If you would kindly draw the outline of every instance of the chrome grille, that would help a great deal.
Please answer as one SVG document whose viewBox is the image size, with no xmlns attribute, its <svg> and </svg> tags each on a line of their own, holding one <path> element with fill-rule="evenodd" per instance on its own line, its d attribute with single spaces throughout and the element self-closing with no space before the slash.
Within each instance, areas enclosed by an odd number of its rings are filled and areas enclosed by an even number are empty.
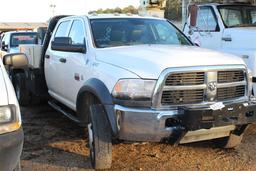
<svg viewBox="0 0 256 171">
<path fill-rule="evenodd" d="M 245 93 L 245 86 L 235 86 L 237 87 L 232 87 L 218 88 L 217 91 L 217 100 L 223 101 L 224 100 L 230 100 L 236 98 L 243 97 Z"/>
<path fill-rule="evenodd" d="M 242 71 L 219 71 L 218 74 L 218 83 L 225 83 L 236 82 L 243 81 L 245 77 L 244 76 L 244 72 Z"/>
<path fill-rule="evenodd" d="M 237 101 L 244 100 L 248 98 L 247 90 L 247 79 L 246 68 L 243 66 L 238 66 L 234 67 L 230 66 L 208 66 L 203 68 L 197 67 L 187 67 L 186 71 L 182 71 L 182 68 L 178 68 L 167 70 L 160 76 L 159 81 L 161 82 L 161 86 L 156 93 L 153 98 L 153 106 L 157 107 L 161 107 L 189 105 L 202 105 L 221 101 L 225 102 L 237 100 Z"/>
<path fill-rule="evenodd" d="M 204 84 L 204 78 L 205 80 L 204 73 L 205 72 L 192 72 L 190 73 L 178 73 L 169 75 L 166 80 L 165 85 L 170 86 L 187 85 L 197 85 Z"/>
<path fill-rule="evenodd" d="M 177 104 L 183 104 L 200 103 L 202 100 L 203 102 L 204 94 L 204 90 L 202 89 L 199 89 L 195 90 L 187 90 L 169 91 L 163 91 L 162 98 L 162 105 Z"/>
</svg>

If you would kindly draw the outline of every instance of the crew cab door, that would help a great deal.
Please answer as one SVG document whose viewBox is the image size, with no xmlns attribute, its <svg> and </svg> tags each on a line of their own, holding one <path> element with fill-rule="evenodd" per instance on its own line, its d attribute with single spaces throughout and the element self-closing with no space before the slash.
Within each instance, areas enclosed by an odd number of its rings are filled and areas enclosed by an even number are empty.
<svg viewBox="0 0 256 171">
<path fill-rule="evenodd" d="M 219 49 L 221 48 L 221 44 L 222 32 L 218 23 L 217 17 L 213 8 L 214 7 L 208 6 L 199 6 L 197 11 L 196 26 L 190 29 L 186 29 L 184 30 L 185 34 L 189 36 L 192 42 L 200 46 L 200 47 L 212 49 Z"/>
<path fill-rule="evenodd" d="M 56 37 L 66 37 L 68 36 L 71 23 L 71 20 L 68 20 L 60 22 L 58 26 L 55 27 L 57 28 L 54 32 L 48 47 L 45 57 L 45 76 L 48 89 L 50 95 L 57 99 L 57 100 L 62 101 L 63 94 L 65 85 L 64 84 L 65 71 L 63 71 L 63 61 L 66 57 L 67 53 L 63 51 L 52 50 L 51 43 Z"/>
<path fill-rule="evenodd" d="M 84 82 L 88 76 L 87 74 L 89 69 L 86 61 L 88 60 L 88 54 L 85 50 L 85 52 L 67 52 L 66 57 L 65 55 L 66 63 L 61 66 L 65 74 L 64 81 L 65 86 L 64 84 L 63 94 L 62 92 L 63 97 L 66 101 L 67 105 L 68 106 L 74 109 L 75 109 L 76 104 L 76 100 L 78 93 Z M 86 37 L 85 24 L 83 19 L 77 18 L 73 20 L 72 24 L 68 37 L 72 39 L 72 45 L 76 46 L 77 45 L 82 46 L 86 49 Z"/>
</svg>

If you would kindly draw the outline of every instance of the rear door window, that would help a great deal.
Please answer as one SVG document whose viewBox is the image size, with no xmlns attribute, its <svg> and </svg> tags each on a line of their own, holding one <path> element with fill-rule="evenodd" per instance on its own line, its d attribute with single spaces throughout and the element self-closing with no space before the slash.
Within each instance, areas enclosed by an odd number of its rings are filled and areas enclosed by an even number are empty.
<svg viewBox="0 0 256 171">
<path fill-rule="evenodd" d="M 242 13 L 243 12 L 239 9 L 226 9 L 222 8 L 224 9 L 220 9 L 220 12 L 225 24 L 228 26 L 232 26 L 239 25 L 243 23 L 242 18 L 243 18 Z"/>
</svg>

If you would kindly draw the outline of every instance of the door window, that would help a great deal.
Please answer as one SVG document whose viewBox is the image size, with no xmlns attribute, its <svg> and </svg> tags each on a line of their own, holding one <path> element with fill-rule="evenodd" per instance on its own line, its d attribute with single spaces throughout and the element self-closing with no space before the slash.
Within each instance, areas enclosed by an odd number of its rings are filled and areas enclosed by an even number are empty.
<svg viewBox="0 0 256 171">
<path fill-rule="evenodd" d="M 72 44 L 75 45 L 83 45 L 85 44 L 85 40 L 84 29 L 82 21 L 78 20 L 74 20 L 74 21 L 71 28 L 69 35 L 69 36 L 72 40 Z"/>
<path fill-rule="evenodd" d="M 251 10 L 250 12 L 250 16 L 253 24 L 256 24 L 256 10 Z"/>
<path fill-rule="evenodd" d="M 200 31 L 216 31 L 218 30 L 218 26 L 216 18 L 211 7 L 200 7 L 198 13 L 197 22 L 197 26 Z"/>
<path fill-rule="evenodd" d="M 69 25 L 70 21 L 63 21 L 65 22 L 61 22 L 59 25 L 55 34 L 55 37 L 67 37 L 69 29 Z"/>
</svg>

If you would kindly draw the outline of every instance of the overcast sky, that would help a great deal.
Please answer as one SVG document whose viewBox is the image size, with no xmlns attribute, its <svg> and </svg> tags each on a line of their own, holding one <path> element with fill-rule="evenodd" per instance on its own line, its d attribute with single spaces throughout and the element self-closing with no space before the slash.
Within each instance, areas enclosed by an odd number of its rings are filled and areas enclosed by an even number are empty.
<svg viewBox="0 0 256 171">
<path fill-rule="evenodd" d="M 52 10 L 50 7 L 51 3 L 56 5 L 55 11 L 55 15 L 63 14 L 67 14 L 80 15 L 87 14 L 88 11 L 95 10 L 101 8 L 105 9 L 106 8 L 125 7 L 129 5 L 139 6 L 139 0 L 1 0 L 0 5 L 1 6 L 0 11 L 0 22 L 44 22 L 48 20 L 52 14 Z"/>
</svg>

